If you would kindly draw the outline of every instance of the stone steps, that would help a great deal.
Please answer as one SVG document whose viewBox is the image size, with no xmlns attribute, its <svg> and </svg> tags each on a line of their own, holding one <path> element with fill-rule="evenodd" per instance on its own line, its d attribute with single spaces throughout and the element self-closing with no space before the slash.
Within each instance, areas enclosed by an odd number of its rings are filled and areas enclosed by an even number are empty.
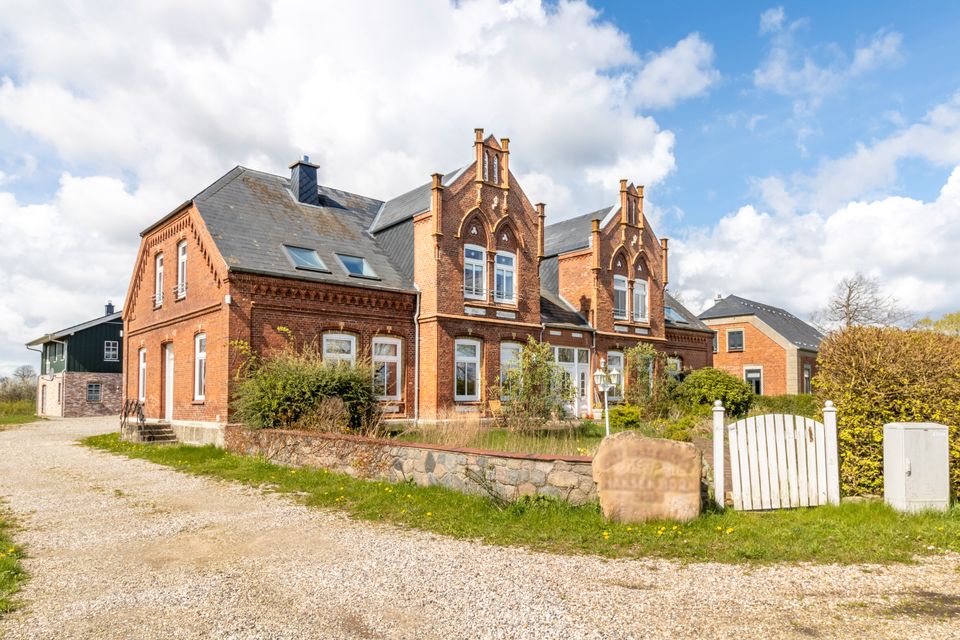
<svg viewBox="0 0 960 640">
<path fill-rule="evenodd" d="M 177 443 L 176 435 L 169 423 L 149 423 L 140 427 L 140 440 L 145 443 L 166 444 Z"/>
</svg>

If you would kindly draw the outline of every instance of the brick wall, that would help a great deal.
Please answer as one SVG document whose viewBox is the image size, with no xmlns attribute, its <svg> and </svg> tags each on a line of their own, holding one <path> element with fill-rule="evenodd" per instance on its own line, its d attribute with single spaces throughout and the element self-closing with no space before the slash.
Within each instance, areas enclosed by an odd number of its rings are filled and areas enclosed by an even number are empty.
<svg viewBox="0 0 960 640">
<path fill-rule="evenodd" d="M 763 370 L 763 395 L 781 395 L 787 393 L 787 355 L 784 348 L 749 322 L 734 322 L 710 321 L 710 326 L 718 332 L 718 352 L 713 355 L 714 366 L 730 373 L 740 379 L 744 379 L 744 366 L 761 366 Z M 727 348 L 727 333 L 731 330 L 744 330 L 744 350 L 740 352 L 729 352 Z"/>
<path fill-rule="evenodd" d="M 63 398 L 63 417 L 79 417 L 119 415 L 122 401 L 122 374 L 116 373 L 99 373 L 67 372 L 64 375 Z M 100 384 L 101 392 L 101 398 L 99 402 L 87 402 L 87 386 L 91 383 Z"/>
</svg>

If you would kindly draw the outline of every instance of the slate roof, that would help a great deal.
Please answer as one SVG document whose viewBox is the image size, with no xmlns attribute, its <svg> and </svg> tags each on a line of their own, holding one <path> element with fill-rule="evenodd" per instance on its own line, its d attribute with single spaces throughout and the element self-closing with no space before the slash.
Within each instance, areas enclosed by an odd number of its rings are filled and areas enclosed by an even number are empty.
<svg viewBox="0 0 960 640">
<path fill-rule="evenodd" d="M 115 312 L 115 313 L 107 315 L 82 323 L 54 332 L 49 333 L 25 344 L 28 346 L 33 346 L 42 344 L 51 340 L 58 340 L 71 335 L 77 332 L 102 324 L 113 322 L 121 322 L 121 312 Z"/>
<path fill-rule="evenodd" d="M 321 207 L 299 203 L 290 192 L 290 179 L 237 166 L 192 200 L 230 270 L 363 287 L 413 291 L 412 279 L 405 275 L 367 231 L 382 203 L 378 200 L 320 186 Z M 296 269 L 288 258 L 283 245 L 315 249 L 330 273 Z M 366 258 L 378 279 L 351 277 L 335 257 L 335 253 Z"/>
<path fill-rule="evenodd" d="M 592 331 L 593 330 L 583 316 L 557 294 L 541 287 L 541 322 L 545 324 L 572 326 Z"/>
<path fill-rule="evenodd" d="M 713 330 L 697 318 L 698 317 L 684 307 L 676 298 L 665 292 L 664 302 L 665 312 L 665 323 L 667 327 L 672 327 L 680 329 L 700 331 L 713 333 Z M 678 316 L 671 319 L 669 309 L 673 309 Z"/>
<path fill-rule="evenodd" d="M 823 337 L 821 333 L 786 310 L 753 301 L 733 295 L 729 295 L 718 302 L 710 308 L 699 314 L 699 318 L 703 320 L 752 315 L 761 320 L 786 339 L 799 348 L 817 350 Z"/>
<path fill-rule="evenodd" d="M 430 207 L 432 181 L 427 183 L 383 203 L 381 208 L 370 226 L 370 232 L 375 234 L 394 225 L 411 218 L 417 214 L 427 211 Z M 445 174 L 442 179 L 442 184 L 447 187 L 468 168 L 472 163 L 455 171 Z"/>
<path fill-rule="evenodd" d="M 602 220 L 614 206 L 609 206 L 598 210 L 546 226 L 544 230 L 544 255 L 552 256 L 590 246 L 592 219 Z"/>
</svg>

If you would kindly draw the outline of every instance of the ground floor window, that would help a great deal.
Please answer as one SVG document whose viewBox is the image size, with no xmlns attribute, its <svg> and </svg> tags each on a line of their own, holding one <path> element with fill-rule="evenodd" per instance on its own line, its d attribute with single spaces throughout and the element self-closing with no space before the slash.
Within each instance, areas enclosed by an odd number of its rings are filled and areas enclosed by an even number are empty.
<svg viewBox="0 0 960 640">
<path fill-rule="evenodd" d="M 195 360 L 194 383 L 194 400 L 202 400 L 205 398 L 205 382 L 206 360 L 206 338 L 205 334 L 198 334 L 195 338 Z"/>
<path fill-rule="evenodd" d="M 101 383 L 87 383 L 86 392 L 86 401 L 89 403 L 97 403 L 101 402 L 102 388 Z"/>
<path fill-rule="evenodd" d="M 609 351 L 607 354 L 607 372 L 611 373 L 615 371 L 619 372 L 618 384 L 609 391 L 609 400 L 620 400 L 623 398 L 624 370 L 624 356 L 622 352 L 616 351 Z"/>
<path fill-rule="evenodd" d="M 754 393 L 758 395 L 762 395 L 763 389 L 763 379 L 762 368 L 758 367 L 744 367 L 744 379 L 751 387 Z"/>
<path fill-rule="evenodd" d="M 666 358 L 666 368 L 668 375 L 674 378 L 679 378 L 680 375 L 683 369 L 683 365 L 682 358 L 678 356 L 670 356 Z"/>
<path fill-rule="evenodd" d="M 811 384 L 812 372 L 812 366 L 809 364 L 803 364 L 803 393 L 808 394 L 812 392 Z"/>
<path fill-rule="evenodd" d="M 500 374 L 501 398 L 505 399 L 509 393 L 509 382 L 507 378 L 510 372 L 520 367 L 520 353 L 522 349 L 522 345 L 514 342 L 502 342 L 500 349 Z"/>
<path fill-rule="evenodd" d="M 332 333 L 328 333 L 323 335 L 323 357 L 324 361 L 332 363 L 346 363 L 350 365 L 355 364 L 356 354 L 356 337 L 350 334 Z"/>
<path fill-rule="evenodd" d="M 481 350 L 481 341 L 473 339 L 457 339 L 455 343 L 455 387 L 454 400 L 459 401 L 479 401 L 479 373 Z"/>
<path fill-rule="evenodd" d="M 399 400 L 401 385 L 401 342 L 399 338 L 381 337 L 374 337 L 372 351 L 373 373 L 373 382 L 374 392 L 380 400 Z"/>
</svg>

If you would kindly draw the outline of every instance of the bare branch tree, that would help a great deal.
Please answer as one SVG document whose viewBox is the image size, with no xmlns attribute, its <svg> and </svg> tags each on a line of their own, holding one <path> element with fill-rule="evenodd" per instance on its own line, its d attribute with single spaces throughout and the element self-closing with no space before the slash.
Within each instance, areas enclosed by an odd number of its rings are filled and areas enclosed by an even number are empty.
<svg viewBox="0 0 960 640">
<path fill-rule="evenodd" d="M 901 306 L 895 297 L 883 294 L 878 279 L 868 277 L 858 272 L 852 276 L 842 279 L 836 286 L 833 296 L 824 308 L 812 316 L 811 321 L 822 329 L 843 328 L 854 326 L 896 326 L 905 322 L 913 315 Z"/>
<path fill-rule="evenodd" d="M 13 373 L 13 377 L 21 383 L 32 382 L 36 377 L 36 371 L 31 365 L 20 365 Z"/>
</svg>

